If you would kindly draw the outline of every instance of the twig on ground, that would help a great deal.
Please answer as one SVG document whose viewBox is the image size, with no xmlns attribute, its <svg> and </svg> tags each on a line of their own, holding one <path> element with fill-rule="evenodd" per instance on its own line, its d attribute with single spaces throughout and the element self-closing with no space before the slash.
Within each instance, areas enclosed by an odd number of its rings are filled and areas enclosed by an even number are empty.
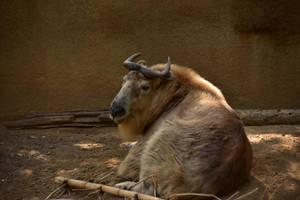
<svg viewBox="0 0 300 200">
<path fill-rule="evenodd" d="M 250 195 L 258 190 L 258 188 L 256 188 L 251 191 L 247 193 L 242 195 L 235 199 L 235 200 L 239 200 L 244 198 Z"/>
<path fill-rule="evenodd" d="M 54 197 L 57 199 L 58 199 L 66 193 L 66 191 L 62 190 L 64 191 L 62 191 Z M 70 194 L 69 195 L 70 197 Z"/>
<path fill-rule="evenodd" d="M 105 200 L 103 196 L 98 196 L 98 200 Z"/>
<path fill-rule="evenodd" d="M 94 191 L 92 192 L 91 192 L 84 197 L 83 199 L 86 199 L 90 196 L 94 194 L 98 193 L 98 191 Z"/>
<path fill-rule="evenodd" d="M 157 185 L 155 180 L 153 176 L 152 175 L 152 180 L 154 191 L 154 196 L 157 197 Z"/>
<path fill-rule="evenodd" d="M 72 189 L 72 191 L 89 191 L 94 190 L 96 189 Z"/>
<path fill-rule="evenodd" d="M 277 185 L 273 191 L 269 193 L 270 195 L 270 197 L 268 198 L 273 199 L 274 199 L 274 197 L 279 188 L 282 186 L 283 182 L 281 181 L 280 183 L 280 178 L 276 179 L 278 180 L 273 181 L 272 185 L 276 182 L 278 182 Z"/>
<path fill-rule="evenodd" d="M 230 200 L 234 198 L 232 197 L 235 197 L 238 193 L 239 195 L 239 191 L 237 191 L 228 198 L 225 200 Z"/>
<path fill-rule="evenodd" d="M 260 199 L 263 200 L 266 193 L 268 189 L 268 187 L 266 185 L 262 195 Z"/>
<path fill-rule="evenodd" d="M 98 180 L 96 181 L 98 182 L 102 181 L 106 178 L 113 174 L 115 172 L 112 171 L 108 173 L 102 177 Z"/>
<path fill-rule="evenodd" d="M 218 197 L 213 194 L 197 193 L 181 193 L 177 194 L 174 194 L 169 196 L 168 199 L 172 199 L 178 197 L 188 196 L 192 196 L 207 197 L 211 197 L 217 200 L 222 200 L 222 199 Z"/>
<path fill-rule="evenodd" d="M 151 175 L 146 177 L 142 179 L 138 182 L 131 186 L 130 189 L 131 189 L 136 186 L 148 179 L 153 177 L 154 175 L 153 174 Z"/>
<path fill-rule="evenodd" d="M 66 187 L 66 185 L 63 181 L 63 184 L 59 187 L 57 188 L 48 195 L 45 199 L 46 200 L 47 200 L 55 193 L 64 187 Z"/>
</svg>

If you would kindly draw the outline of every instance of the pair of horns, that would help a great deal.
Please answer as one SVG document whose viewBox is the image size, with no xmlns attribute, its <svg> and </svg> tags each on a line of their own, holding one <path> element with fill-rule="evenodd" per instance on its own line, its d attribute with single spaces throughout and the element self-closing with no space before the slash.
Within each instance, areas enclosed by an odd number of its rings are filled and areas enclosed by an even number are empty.
<svg viewBox="0 0 300 200">
<path fill-rule="evenodd" d="M 137 71 L 141 73 L 148 78 L 160 78 L 165 77 L 169 74 L 171 65 L 170 61 L 170 57 L 168 57 L 168 62 L 166 68 L 162 71 L 156 71 L 152 70 L 149 68 L 145 67 L 140 64 L 133 62 L 136 57 L 140 56 L 140 53 L 136 53 L 134 54 L 128 58 L 123 62 L 124 67 L 125 67 L 130 71 Z"/>
</svg>

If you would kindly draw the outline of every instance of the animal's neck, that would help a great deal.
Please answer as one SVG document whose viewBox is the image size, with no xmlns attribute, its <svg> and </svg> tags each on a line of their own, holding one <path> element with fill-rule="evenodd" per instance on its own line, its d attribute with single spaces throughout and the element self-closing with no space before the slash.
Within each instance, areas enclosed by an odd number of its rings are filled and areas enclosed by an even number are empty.
<svg viewBox="0 0 300 200">
<path fill-rule="evenodd" d="M 163 116 L 164 115 L 170 112 L 184 99 L 188 92 L 188 90 L 183 86 L 185 85 L 179 84 L 179 83 L 174 81 L 168 84 L 162 88 L 158 89 L 157 93 L 153 100 L 151 105 L 147 112 L 143 113 L 144 123 L 141 128 L 142 132 L 143 135 L 147 134 L 148 130 L 152 127 L 153 123 Z"/>
</svg>

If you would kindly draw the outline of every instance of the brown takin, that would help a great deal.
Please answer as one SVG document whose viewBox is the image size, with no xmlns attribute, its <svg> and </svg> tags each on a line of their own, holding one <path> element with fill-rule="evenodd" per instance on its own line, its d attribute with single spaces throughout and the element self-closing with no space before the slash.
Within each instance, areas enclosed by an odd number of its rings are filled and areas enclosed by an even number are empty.
<svg viewBox="0 0 300 200">
<path fill-rule="evenodd" d="M 170 58 L 167 64 L 158 64 L 148 68 L 144 65 L 133 61 L 140 54 L 134 54 L 124 61 L 124 66 L 130 71 L 123 79 L 122 88 L 111 103 L 110 112 L 111 117 L 118 125 L 120 133 L 123 138 L 137 141 L 119 167 L 118 174 L 128 181 L 116 184 L 116 187 L 127 189 L 150 195 L 155 195 L 166 198 L 173 194 L 184 193 L 205 193 L 221 195 L 234 190 L 248 179 L 252 165 L 252 150 L 244 130 L 243 123 L 232 108 L 228 104 L 219 89 L 192 70 L 188 68 L 170 64 Z M 138 184 L 134 181 L 144 180 Z"/>
</svg>

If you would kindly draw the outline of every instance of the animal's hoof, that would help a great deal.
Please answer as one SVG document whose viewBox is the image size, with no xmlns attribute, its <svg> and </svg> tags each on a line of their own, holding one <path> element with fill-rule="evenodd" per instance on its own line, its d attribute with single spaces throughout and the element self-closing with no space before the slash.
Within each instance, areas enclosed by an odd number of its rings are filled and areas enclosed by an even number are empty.
<svg viewBox="0 0 300 200">
<path fill-rule="evenodd" d="M 136 182 L 126 181 L 127 182 L 123 182 L 115 184 L 114 187 L 121 189 L 127 190 L 131 190 L 136 184 Z"/>
<path fill-rule="evenodd" d="M 136 140 L 135 142 L 133 142 L 126 146 L 128 147 L 126 147 L 128 151 L 129 150 L 138 142 Z"/>
</svg>

